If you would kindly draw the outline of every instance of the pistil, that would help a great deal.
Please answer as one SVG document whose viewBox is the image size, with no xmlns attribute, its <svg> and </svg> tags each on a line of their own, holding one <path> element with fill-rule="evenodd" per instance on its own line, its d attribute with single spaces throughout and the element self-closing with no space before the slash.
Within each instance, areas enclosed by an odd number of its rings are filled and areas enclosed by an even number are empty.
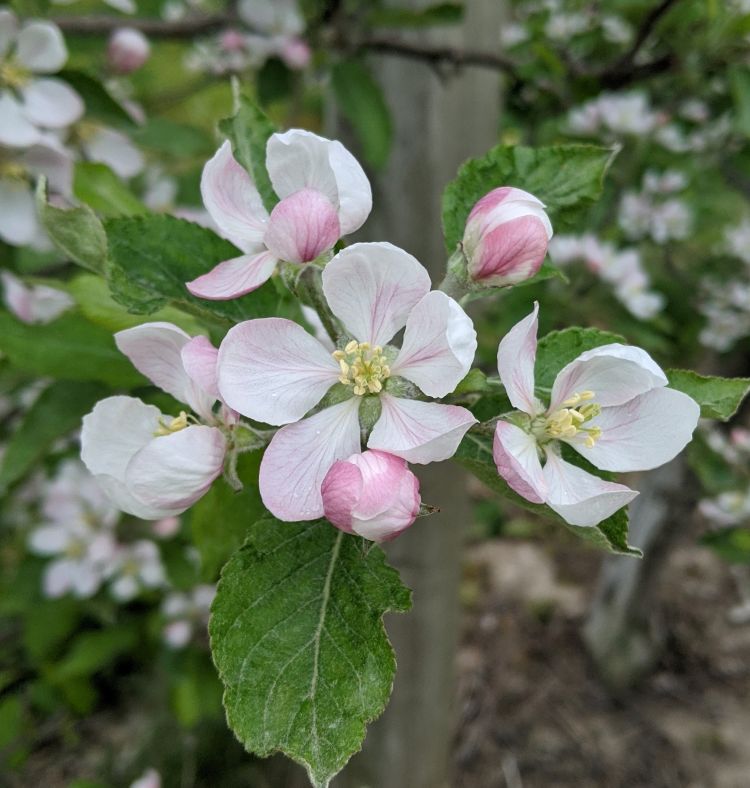
<svg viewBox="0 0 750 788">
<path fill-rule="evenodd" d="M 367 342 L 359 343 L 353 339 L 341 350 L 334 351 L 332 355 L 339 364 L 340 372 L 339 381 L 346 386 L 353 386 L 353 394 L 362 396 L 368 393 L 377 394 L 382 390 L 384 381 L 390 376 L 390 369 L 385 355 L 381 346 L 377 345 L 373 347 Z"/>
</svg>

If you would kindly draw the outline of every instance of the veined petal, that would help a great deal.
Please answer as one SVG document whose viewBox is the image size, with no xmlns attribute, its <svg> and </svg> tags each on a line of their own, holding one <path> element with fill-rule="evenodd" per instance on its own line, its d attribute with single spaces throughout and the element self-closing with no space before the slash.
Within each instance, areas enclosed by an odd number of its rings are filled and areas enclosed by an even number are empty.
<svg viewBox="0 0 750 788">
<path fill-rule="evenodd" d="M 181 513 L 183 509 L 179 507 L 156 507 L 148 505 L 133 494 L 128 488 L 124 482 L 110 475 L 104 474 L 95 474 L 94 478 L 101 489 L 111 502 L 120 510 L 143 520 L 158 520 Z"/>
<path fill-rule="evenodd" d="M 264 251 L 259 253 L 253 252 L 219 263 L 209 272 L 187 283 L 186 286 L 190 293 L 197 297 L 209 300 L 226 300 L 239 297 L 255 290 L 267 281 L 273 273 L 277 264 L 277 258 L 270 252 Z"/>
<path fill-rule="evenodd" d="M 493 457 L 499 474 L 515 492 L 533 503 L 544 503 L 547 493 L 547 489 L 537 448 L 537 442 L 534 437 L 517 426 L 505 421 L 499 421 L 496 426 L 493 444 Z"/>
<path fill-rule="evenodd" d="M 228 332 L 219 349 L 219 387 L 223 400 L 237 411 L 255 420 L 275 425 L 285 424 L 299 420 L 316 405 L 341 374 L 339 366 L 330 353 L 313 337 L 293 321 L 280 318 L 265 318 L 246 321 L 235 326 Z"/>
<path fill-rule="evenodd" d="M 603 409 L 600 415 L 591 421 L 591 425 L 599 427 L 603 432 L 590 449 L 581 442 L 570 442 L 574 449 L 600 469 L 622 472 L 653 469 L 673 459 L 690 441 L 699 419 L 700 409 L 697 403 L 684 393 L 665 387 L 652 389 L 622 405 Z"/>
<path fill-rule="evenodd" d="M 28 119 L 23 110 L 21 105 L 9 91 L 3 90 L 0 94 L 0 144 L 10 147 L 23 148 L 33 145 L 41 139 L 41 134 L 34 124 Z"/>
<path fill-rule="evenodd" d="M 564 367 L 555 379 L 551 395 L 550 412 L 561 407 L 563 402 L 577 392 L 592 390 L 595 394 L 595 402 L 604 407 L 620 405 L 654 388 L 667 385 L 667 379 L 662 370 L 645 351 L 637 347 L 613 343 L 586 351 Z"/>
<path fill-rule="evenodd" d="M 430 280 L 427 271 L 412 255 L 389 243 L 355 243 L 337 254 L 324 269 L 322 278 L 324 294 L 332 311 L 343 323 L 346 329 L 359 341 L 367 341 L 374 345 L 384 345 L 405 325 L 409 314 L 416 305 L 430 291 Z"/>
<path fill-rule="evenodd" d="M 274 134 L 268 139 L 266 164 L 275 192 L 283 199 L 307 187 L 322 192 L 337 209 L 341 233 L 346 234 L 353 232 L 363 224 L 371 210 L 372 198 L 369 182 L 362 168 L 352 155 L 340 142 L 329 140 L 304 130 L 293 129 L 281 134 Z"/>
<path fill-rule="evenodd" d="M 125 484 L 137 497 L 150 506 L 182 510 L 188 508 L 206 492 L 214 480 L 221 474 L 226 450 L 226 439 L 218 428 L 200 425 L 193 425 L 169 435 L 154 438 L 131 458 L 126 470 Z"/>
<path fill-rule="evenodd" d="M 25 113 L 29 120 L 41 127 L 55 129 L 65 128 L 80 119 L 83 114 L 85 107 L 82 99 L 68 84 L 60 80 L 47 78 L 35 80 L 22 89 L 23 107 Z"/>
<path fill-rule="evenodd" d="M 427 396 L 442 397 L 452 392 L 468 371 L 473 360 L 477 345 L 476 333 L 472 321 L 456 301 L 440 291 L 432 291 L 425 295 L 408 315 L 402 348 L 391 367 L 391 374 L 404 377 L 416 384 Z"/>
<path fill-rule="evenodd" d="M 234 159 L 230 143 L 226 141 L 206 164 L 203 169 L 201 181 L 201 192 L 204 204 L 215 223 L 230 241 L 243 251 L 248 252 L 262 242 L 268 216 L 256 187 L 247 171 Z"/>
<path fill-rule="evenodd" d="M 609 517 L 636 497 L 639 493 L 623 485 L 603 480 L 565 461 L 553 451 L 547 451 L 547 460 L 543 471 L 548 490 L 546 503 L 570 524 L 580 526 L 593 526 Z"/>
<path fill-rule="evenodd" d="M 58 27 L 49 21 L 36 20 L 25 24 L 18 35 L 16 43 L 16 55 L 19 62 L 33 73 L 54 73 L 60 70 L 66 62 L 68 54 L 62 34 Z"/>
<path fill-rule="evenodd" d="M 214 400 L 220 399 L 218 387 L 218 349 L 213 346 L 209 339 L 203 336 L 196 336 L 183 345 L 180 351 L 182 365 L 186 373 L 196 386 Z"/>
<path fill-rule="evenodd" d="M 537 342 L 539 304 L 535 301 L 532 313 L 514 326 L 500 342 L 497 355 L 498 371 L 509 398 L 514 407 L 530 415 L 536 415 L 544 408 L 534 394 L 535 379 L 534 370 Z"/>
<path fill-rule="evenodd" d="M 453 456 L 461 440 L 470 427 L 477 422 L 473 415 L 463 407 L 398 398 L 388 395 L 381 395 L 380 400 L 382 408 L 381 414 L 370 435 L 367 446 L 371 449 L 377 449 L 395 455 L 413 463 L 422 464 L 445 460 Z"/>
<path fill-rule="evenodd" d="M 266 450 L 260 467 L 259 486 L 263 502 L 272 514 L 282 520 L 289 521 L 311 520 L 322 516 L 324 511 L 321 493 L 322 482 L 333 463 L 360 451 L 360 431 L 358 414 L 360 398 L 355 397 L 325 409 L 307 419 L 285 426 L 277 432 Z"/>
</svg>

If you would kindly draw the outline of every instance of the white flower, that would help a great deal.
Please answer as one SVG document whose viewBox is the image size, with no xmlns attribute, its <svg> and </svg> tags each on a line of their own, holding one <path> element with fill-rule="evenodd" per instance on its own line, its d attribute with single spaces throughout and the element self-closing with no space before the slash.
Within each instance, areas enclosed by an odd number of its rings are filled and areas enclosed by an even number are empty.
<svg viewBox="0 0 750 788">
<path fill-rule="evenodd" d="M 160 588 L 166 584 L 166 576 L 158 548 L 155 543 L 148 540 L 139 540 L 132 544 L 119 546 L 112 558 L 106 566 L 105 575 L 110 584 L 110 592 L 119 602 L 127 602 L 133 599 L 143 590 Z"/>
<path fill-rule="evenodd" d="M 27 286 L 10 272 L 2 271 L 0 277 L 3 288 L 3 300 L 7 308 L 21 321 L 28 324 L 45 324 L 54 320 L 75 304 L 73 300 L 66 292 L 44 285 L 37 285 Z"/>
<path fill-rule="evenodd" d="M 172 648 L 177 649 L 184 648 L 199 628 L 205 630 L 207 625 L 212 602 L 215 596 L 216 588 L 212 585 L 199 585 L 188 593 L 173 592 L 166 597 L 162 606 L 162 612 L 167 622 L 163 631 L 164 640 Z"/>
</svg>

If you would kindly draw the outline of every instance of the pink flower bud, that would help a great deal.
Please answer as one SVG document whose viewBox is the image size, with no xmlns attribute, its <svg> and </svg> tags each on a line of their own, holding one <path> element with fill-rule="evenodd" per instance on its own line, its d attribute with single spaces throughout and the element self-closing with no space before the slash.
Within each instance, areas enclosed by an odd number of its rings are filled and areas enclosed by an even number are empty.
<svg viewBox="0 0 750 788">
<path fill-rule="evenodd" d="M 280 45 L 278 53 L 283 62 L 292 70 L 302 70 L 308 67 L 311 60 L 311 51 L 307 42 L 302 39 L 295 37 L 289 37 L 283 39 Z"/>
<path fill-rule="evenodd" d="M 221 49 L 227 52 L 243 51 L 246 47 L 246 37 L 239 31 L 232 29 L 228 29 L 222 33 L 219 40 Z"/>
<path fill-rule="evenodd" d="M 516 284 L 532 277 L 537 273 L 545 257 L 549 240 L 553 234 L 552 227 L 543 205 L 536 197 L 522 190 L 511 187 L 500 187 L 488 193 L 475 204 L 467 220 L 462 246 L 468 262 L 468 275 L 475 281 L 488 286 L 504 286 Z"/>
<path fill-rule="evenodd" d="M 414 522 L 420 510 L 419 481 L 408 468 L 405 460 L 387 453 L 375 450 L 368 450 L 360 454 L 354 454 L 346 460 L 334 463 L 323 480 L 321 491 L 325 516 L 338 528 L 376 542 L 390 541 Z"/>
<path fill-rule="evenodd" d="M 303 263 L 312 261 L 322 253 L 332 248 L 340 237 L 341 229 L 336 208 L 324 194 L 314 189 L 305 188 L 286 197 L 276 205 L 270 215 L 264 241 L 268 249 L 279 259 L 296 263 Z"/>
<path fill-rule="evenodd" d="M 147 60 L 150 54 L 150 45 L 148 39 L 139 31 L 133 28 L 124 27 L 115 30 L 109 40 L 107 51 L 107 59 L 109 67 L 118 74 L 129 74 L 140 68 Z"/>
</svg>

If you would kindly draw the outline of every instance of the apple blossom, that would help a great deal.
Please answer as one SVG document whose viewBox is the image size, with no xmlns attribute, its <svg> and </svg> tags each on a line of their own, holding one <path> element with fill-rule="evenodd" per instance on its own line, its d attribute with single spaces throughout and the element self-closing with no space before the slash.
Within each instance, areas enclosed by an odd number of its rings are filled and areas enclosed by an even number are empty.
<svg viewBox="0 0 750 788">
<path fill-rule="evenodd" d="M 157 520 L 183 512 L 204 494 L 221 473 L 232 427 L 236 422 L 236 414 L 222 403 L 217 389 L 216 368 L 216 350 L 205 337 L 192 337 L 171 323 L 155 322 L 120 331 L 115 336 L 118 348 L 130 358 L 136 368 L 160 388 L 191 408 L 194 416 L 182 410 L 177 417 L 165 416 L 154 406 L 129 396 L 114 396 L 100 401 L 84 419 L 81 440 L 81 457 L 109 497 L 120 509 L 143 519 Z"/>
<path fill-rule="evenodd" d="M 408 468 L 406 460 L 377 450 L 368 450 L 332 464 L 323 481 L 321 491 L 325 517 L 342 531 L 356 534 L 375 542 L 381 542 L 393 539 L 414 522 L 420 511 L 419 481 Z"/>
<path fill-rule="evenodd" d="M 158 548 L 154 542 L 147 540 L 139 540 L 129 545 L 119 545 L 105 569 L 105 576 L 109 581 L 109 590 L 117 601 L 128 602 L 137 596 L 141 591 L 163 587 L 166 583 L 166 575 Z"/>
<path fill-rule="evenodd" d="M 601 471 L 647 470 L 663 465 L 679 453 L 690 440 L 701 412 L 696 402 L 682 392 L 667 388 L 667 377 L 649 355 L 639 348 L 613 343 L 586 351 L 562 368 L 554 381 L 547 406 L 535 394 L 534 368 L 536 352 L 538 305 L 503 338 L 498 349 L 498 371 L 512 405 L 518 410 L 496 424 L 493 453 L 498 472 L 515 492 L 534 503 L 545 503 L 572 525 L 591 526 L 607 518 L 638 494 L 621 484 L 605 481 L 562 459 L 560 443 L 566 443 Z"/>
<path fill-rule="evenodd" d="M 468 276 L 475 282 L 489 286 L 505 286 L 517 284 L 534 276 L 542 265 L 553 230 L 542 202 L 528 192 L 512 187 L 499 187 L 488 193 L 475 204 L 467 220 L 462 244 L 467 263 Z"/>
<path fill-rule="evenodd" d="M 153 768 L 149 768 L 137 779 L 130 784 L 129 788 L 162 788 L 162 780 L 159 772 Z"/>
<path fill-rule="evenodd" d="M 41 129 L 63 129 L 78 120 L 84 112 L 84 105 L 79 95 L 62 80 L 37 76 L 51 74 L 61 70 L 67 59 L 67 50 L 60 29 L 50 22 L 38 20 L 29 21 L 21 26 L 13 12 L 6 8 L 0 10 L 0 144 L 10 147 L 23 148 L 39 142 L 42 135 Z"/>
<path fill-rule="evenodd" d="M 164 640 L 171 648 L 180 649 L 187 645 L 197 628 L 205 631 L 208 621 L 211 605 L 216 593 L 216 586 L 203 584 L 196 587 L 187 593 L 173 592 L 166 597 L 162 605 L 162 612 L 167 621 L 163 634 Z"/>
<path fill-rule="evenodd" d="M 0 278 L 3 288 L 3 300 L 8 309 L 21 321 L 28 324 L 45 324 L 54 320 L 75 304 L 73 300 L 66 292 L 44 285 L 34 285 L 28 286 L 8 271 L 0 271 Z"/>
<path fill-rule="evenodd" d="M 230 329 L 219 349 L 219 390 L 227 405 L 257 421 L 282 426 L 272 438 L 261 463 L 259 485 L 265 506 L 280 519 L 289 521 L 314 519 L 324 514 L 321 485 L 333 463 L 361 452 L 361 414 L 368 447 L 423 465 L 452 457 L 463 435 L 476 420 L 468 410 L 457 406 L 421 401 L 412 397 L 443 397 L 452 391 L 470 368 L 476 347 L 476 335 L 471 321 L 455 301 L 438 290 L 431 292 L 428 273 L 414 257 L 389 243 L 358 243 L 343 250 L 323 269 L 323 292 L 331 310 L 345 328 L 345 335 L 334 353 L 294 322 L 274 317 L 247 321 Z M 401 350 L 387 343 L 405 326 Z M 320 403 L 321 409 L 304 419 Z"/>
<path fill-rule="evenodd" d="M 266 164 L 272 184 L 280 200 L 269 215 L 250 176 L 233 157 L 230 143 L 226 141 L 203 169 L 201 189 L 205 207 L 224 235 L 244 252 L 241 256 L 220 263 L 211 271 L 186 285 L 195 296 L 211 299 L 227 299 L 236 297 L 256 289 L 271 276 L 278 262 L 306 263 L 331 250 L 340 237 L 355 231 L 364 223 L 372 207 L 371 189 L 366 175 L 353 156 L 339 142 L 328 140 L 306 131 L 290 130 L 283 134 L 272 134 L 267 143 Z"/>
<path fill-rule="evenodd" d="M 147 38 L 137 29 L 123 26 L 112 33 L 107 46 L 107 61 L 110 68 L 118 74 L 129 74 L 142 67 L 148 59 L 150 54 L 150 44 Z"/>
<path fill-rule="evenodd" d="M 134 177 L 144 170 L 145 160 L 142 153 L 124 133 L 101 125 L 87 121 L 76 125 L 76 135 L 82 149 L 89 161 L 103 163 L 112 169 L 120 178 L 127 179 Z"/>
</svg>

